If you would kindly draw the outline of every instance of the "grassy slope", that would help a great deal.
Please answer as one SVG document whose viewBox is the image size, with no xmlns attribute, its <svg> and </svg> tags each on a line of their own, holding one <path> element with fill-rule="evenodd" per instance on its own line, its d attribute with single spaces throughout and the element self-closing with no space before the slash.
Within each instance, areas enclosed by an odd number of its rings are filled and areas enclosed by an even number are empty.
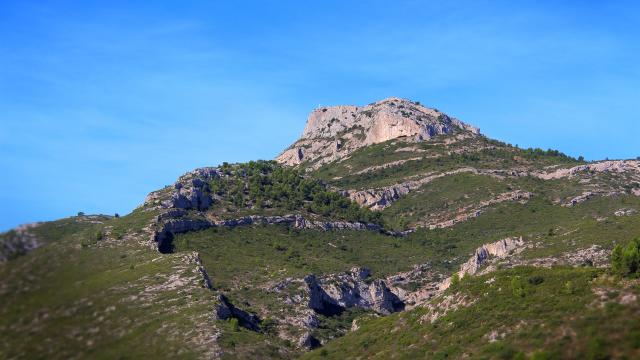
<svg viewBox="0 0 640 360">
<path fill-rule="evenodd" d="M 162 286 L 177 268 L 184 264 L 182 255 L 160 256 L 135 242 L 123 240 L 109 244 L 107 239 L 96 241 L 95 233 L 111 225 L 116 233 L 145 222 L 148 214 L 134 214 L 125 218 L 106 220 L 101 225 L 74 218 L 46 223 L 35 230 L 39 237 L 50 244 L 0 266 L 0 276 L 3 280 L 0 295 L 0 357 L 62 358 L 77 357 L 106 358 L 138 358 L 142 357 L 171 358 L 179 354 L 183 358 L 199 357 L 204 350 L 190 342 L 199 335 L 195 330 L 204 327 L 209 332 L 215 332 L 214 326 L 203 314 L 208 314 L 212 293 L 200 287 L 186 288 L 164 291 L 154 291 L 153 286 Z"/>
</svg>

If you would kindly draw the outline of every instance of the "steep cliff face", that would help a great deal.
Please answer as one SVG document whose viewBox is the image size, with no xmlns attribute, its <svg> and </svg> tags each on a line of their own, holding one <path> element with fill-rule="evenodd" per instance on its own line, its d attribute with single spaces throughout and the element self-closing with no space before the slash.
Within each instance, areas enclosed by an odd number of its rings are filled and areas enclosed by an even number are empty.
<svg viewBox="0 0 640 360">
<path fill-rule="evenodd" d="M 276 158 L 278 162 L 293 166 L 308 162 L 311 168 L 316 168 L 325 163 L 346 157 L 353 151 L 362 147 L 398 138 L 404 138 L 414 141 L 424 141 L 443 134 L 461 133 L 466 136 L 473 136 L 479 134 L 479 129 L 464 123 L 437 110 L 428 108 L 408 100 L 393 97 L 362 107 L 349 105 L 345 106 L 323 107 L 316 109 L 310 114 L 301 138 Z"/>
</svg>

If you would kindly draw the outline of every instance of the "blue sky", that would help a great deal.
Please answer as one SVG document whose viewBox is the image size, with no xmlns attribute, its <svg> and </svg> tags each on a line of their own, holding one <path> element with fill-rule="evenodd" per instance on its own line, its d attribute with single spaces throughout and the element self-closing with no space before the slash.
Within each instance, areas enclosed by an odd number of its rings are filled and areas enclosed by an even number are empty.
<svg viewBox="0 0 640 360">
<path fill-rule="evenodd" d="M 89 2 L 85 1 L 0 1 L 0 231 L 21 223 L 65 217 L 80 211 L 91 213 L 126 213 L 142 202 L 148 192 L 173 182 L 179 175 L 195 167 L 230 162 L 272 158 L 300 135 L 308 112 L 317 105 L 364 104 L 390 96 L 409 97 L 480 127 L 486 135 L 525 147 L 555 148 L 591 159 L 640 157 L 640 4 L 633 1 L 321 1 L 129 1 Z"/>
</svg>

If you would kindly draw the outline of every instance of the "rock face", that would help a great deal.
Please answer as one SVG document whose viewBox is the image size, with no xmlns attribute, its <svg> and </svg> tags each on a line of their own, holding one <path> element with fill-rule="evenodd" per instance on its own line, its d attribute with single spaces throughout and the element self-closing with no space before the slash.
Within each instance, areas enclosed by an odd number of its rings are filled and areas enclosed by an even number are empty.
<svg viewBox="0 0 640 360">
<path fill-rule="evenodd" d="M 485 244 L 476 249 L 475 253 L 468 260 L 468 261 L 461 265 L 460 269 L 457 274 L 461 278 L 467 275 L 474 275 L 479 271 L 480 267 L 493 257 L 496 258 L 504 258 L 510 255 L 510 253 L 522 248 L 524 244 L 522 237 L 518 238 L 506 238 L 493 243 Z M 447 289 L 451 284 L 452 278 L 448 278 L 439 285 L 440 290 Z"/>
<path fill-rule="evenodd" d="M 366 281 L 370 275 L 369 270 L 364 268 L 353 268 L 349 272 L 330 276 L 319 281 L 315 276 L 311 275 L 304 278 L 309 290 L 309 307 L 319 313 L 326 315 L 333 315 L 339 313 L 346 308 L 356 307 L 373 310 L 380 314 L 390 314 L 404 309 L 404 303 L 389 289 L 384 281 L 380 279 Z"/>
<path fill-rule="evenodd" d="M 462 277 L 467 274 L 472 275 L 476 274 L 481 266 L 491 257 L 496 257 L 500 258 L 505 257 L 515 250 L 523 246 L 524 244 L 522 237 L 518 238 L 506 238 L 490 244 L 486 244 L 476 249 L 475 253 L 467 262 L 462 265 L 458 275 Z"/>
<path fill-rule="evenodd" d="M 172 187 L 168 187 L 164 189 L 150 193 L 145 200 L 144 205 L 149 208 L 180 209 L 185 209 L 206 210 L 214 202 L 209 192 L 208 180 L 221 177 L 221 172 L 218 168 L 212 167 L 205 167 L 196 169 L 183 175 L 176 181 Z"/>
<path fill-rule="evenodd" d="M 276 158 L 278 162 L 292 166 L 298 165 L 304 162 L 313 162 L 310 168 L 316 168 L 325 163 L 345 157 L 358 148 L 398 138 L 405 138 L 416 141 L 425 141 L 439 135 L 458 132 L 467 134 L 471 136 L 479 134 L 479 129 L 466 124 L 437 110 L 428 108 L 407 100 L 393 97 L 362 107 L 348 105 L 344 106 L 322 107 L 315 110 L 310 114 L 301 138 Z"/>
<path fill-rule="evenodd" d="M 260 319 L 255 315 L 236 308 L 225 296 L 220 294 L 217 298 L 217 303 L 214 309 L 214 314 L 215 318 L 223 320 L 234 318 L 238 320 L 239 325 L 253 331 L 260 331 Z"/>
<path fill-rule="evenodd" d="M 389 279 L 372 279 L 369 269 L 356 267 L 346 272 L 318 277 L 312 274 L 308 275 L 303 278 L 289 278 L 264 288 L 265 291 L 271 292 L 281 295 L 283 303 L 289 308 L 282 322 L 295 326 L 303 331 L 304 335 L 297 340 L 300 347 L 313 348 L 319 345 L 318 340 L 311 336 L 311 331 L 321 325 L 317 315 L 331 316 L 338 315 L 350 308 L 358 308 L 371 310 L 380 315 L 385 315 L 404 310 L 406 305 L 389 285 Z"/>
</svg>

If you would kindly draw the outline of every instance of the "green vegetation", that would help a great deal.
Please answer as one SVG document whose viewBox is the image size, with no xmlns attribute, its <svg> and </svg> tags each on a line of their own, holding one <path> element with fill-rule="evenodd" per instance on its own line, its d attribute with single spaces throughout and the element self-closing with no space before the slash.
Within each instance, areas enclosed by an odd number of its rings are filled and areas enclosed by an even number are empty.
<svg viewBox="0 0 640 360">
<path fill-rule="evenodd" d="M 361 221 L 375 223 L 380 222 L 380 214 L 362 208 L 347 198 L 335 192 L 328 190 L 324 184 L 316 179 L 304 177 L 301 170 L 281 166 L 273 161 L 253 161 L 243 164 L 223 164 L 221 169 L 225 176 L 210 181 L 210 191 L 220 199 L 224 199 L 224 205 L 238 209 L 248 208 L 255 212 L 265 209 L 285 209 L 291 211 L 300 209 L 326 217 L 351 221 Z"/>
<path fill-rule="evenodd" d="M 612 251 L 611 262 L 612 271 L 619 275 L 629 277 L 636 277 L 640 276 L 640 238 L 635 238 L 624 247 L 620 244 L 617 244 Z"/>
</svg>

